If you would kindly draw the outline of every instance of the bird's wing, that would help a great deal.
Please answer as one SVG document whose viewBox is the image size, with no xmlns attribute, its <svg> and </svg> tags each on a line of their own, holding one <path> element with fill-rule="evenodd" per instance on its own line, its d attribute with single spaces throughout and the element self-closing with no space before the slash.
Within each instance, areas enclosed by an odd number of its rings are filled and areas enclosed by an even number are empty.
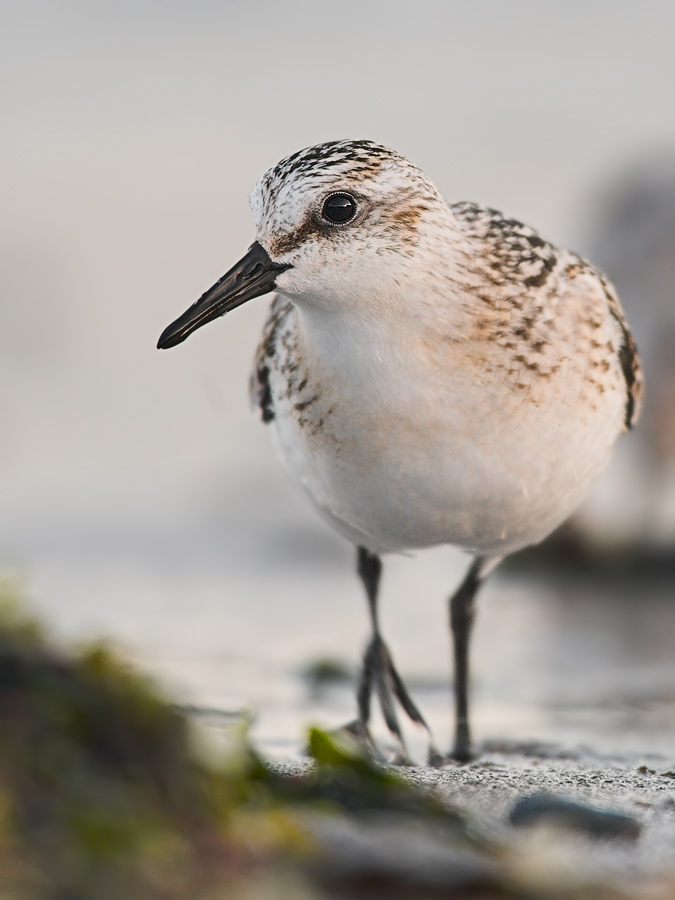
<svg viewBox="0 0 675 900">
<path fill-rule="evenodd" d="M 636 346 L 629 329 L 617 294 L 605 275 L 580 256 L 558 248 L 544 239 L 532 228 L 493 209 L 462 201 L 449 206 L 468 241 L 471 274 L 488 287 L 489 298 L 496 309 L 507 313 L 510 326 L 509 340 L 537 341 L 536 329 L 551 321 L 551 298 L 573 294 L 581 306 L 580 318 L 587 318 L 592 325 L 594 311 L 600 311 L 600 320 L 611 321 L 618 330 L 617 341 L 618 362 L 625 382 L 626 394 L 624 423 L 627 430 L 633 427 L 639 415 L 642 392 L 642 374 Z"/>
<path fill-rule="evenodd" d="M 570 254 L 593 275 L 603 294 L 612 318 L 617 324 L 621 333 L 621 339 L 618 356 L 626 387 L 625 426 L 626 430 L 630 430 L 638 420 L 642 404 L 643 384 L 642 370 L 636 344 L 630 330 L 618 296 L 613 286 L 602 272 L 590 263 L 575 254 Z"/>
</svg>

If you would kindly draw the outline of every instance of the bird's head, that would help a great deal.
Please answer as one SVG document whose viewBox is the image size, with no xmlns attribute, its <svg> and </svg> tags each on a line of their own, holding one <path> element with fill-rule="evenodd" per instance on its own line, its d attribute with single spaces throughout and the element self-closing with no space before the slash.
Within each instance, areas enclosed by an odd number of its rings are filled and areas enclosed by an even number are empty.
<svg viewBox="0 0 675 900">
<path fill-rule="evenodd" d="M 276 289 L 298 304 L 342 307 L 362 303 L 365 294 L 376 304 L 396 286 L 400 288 L 425 233 L 420 223 L 449 216 L 448 209 L 435 187 L 421 171 L 396 152 L 369 141 L 335 141 L 304 149 L 280 161 L 260 178 L 250 197 L 256 228 L 256 241 L 245 256 L 190 308 L 164 331 L 157 346 L 163 348 L 174 346 L 206 322 L 225 314 L 248 300 Z"/>
</svg>

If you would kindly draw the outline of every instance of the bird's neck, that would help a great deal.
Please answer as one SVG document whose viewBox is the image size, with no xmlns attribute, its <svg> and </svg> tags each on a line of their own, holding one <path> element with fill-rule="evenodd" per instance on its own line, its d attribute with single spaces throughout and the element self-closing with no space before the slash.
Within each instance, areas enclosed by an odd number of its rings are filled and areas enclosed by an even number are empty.
<svg viewBox="0 0 675 900">
<path fill-rule="evenodd" d="M 446 381 L 443 390 L 447 390 L 447 362 L 445 356 L 450 343 L 439 340 L 439 331 L 451 336 L 458 329 L 453 323 L 451 314 L 439 316 L 433 305 L 443 303 L 443 297 L 435 297 L 426 291 L 421 299 L 408 292 L 404 297 L 389 297 L 389 303 L 372 306 L 364 303 L 361 309 L 332 307 L 321 304 L 297 304 L 297 341 L 316 372 L 320 371 L 325 382 L 338 386 L 343 395 L 356 397 L 366 406 L 386 406 L 395 399 L 399 405 L 419 403 L 419 384 L 429 384 L 438 377 L 439 382 Z"/>
<path fill-rule="evenodd" d="M 465 286 L 451 267 L 452 260 L 447 256 L 428 260 L 424 267 L 415 267 L 414 278 L 396 272 L 397 278 L 372 280 L 364 286 L 360 295 L 350 295 L 348 299 L 305 296 L 290 298 L 296 307 L 298 336 L 309 354 L 334 376 L 340 378 L 346 370 L 356 369 L 363 378 L 383 367 L 426 365 L 429 348 L 445 342 L 460 342 L 472 335 L 475 315 Z"/>
</svg>

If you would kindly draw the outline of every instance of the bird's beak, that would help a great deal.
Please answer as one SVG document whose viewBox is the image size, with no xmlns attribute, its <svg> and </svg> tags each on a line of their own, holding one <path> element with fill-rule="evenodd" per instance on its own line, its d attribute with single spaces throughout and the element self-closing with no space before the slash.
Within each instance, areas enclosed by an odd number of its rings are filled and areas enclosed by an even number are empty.
<svg viewBox="0 0 675 900">
<path fill-rule="evenodd" d="M 249 300 L 274 290 L 277 275 L 292 266 L 273 262 L 267 252 L 258 242 L 254 242 L 244 257 L 237 263 L 207 291 L 184 313 L 164 330 L 160 337 L 157 345 L 158 349 L 166 349 L 181 343 L 194 331 L 208 322 L 223 315 Z"/>
</svg>

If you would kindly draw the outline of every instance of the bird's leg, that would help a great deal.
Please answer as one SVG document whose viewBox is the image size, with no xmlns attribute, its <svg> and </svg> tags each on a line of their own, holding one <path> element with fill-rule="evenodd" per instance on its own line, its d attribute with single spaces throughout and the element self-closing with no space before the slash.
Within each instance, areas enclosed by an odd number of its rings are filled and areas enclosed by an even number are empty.
<svg viewBox="0 0 675 900">
<path fill-rule="evenodd" d="M 456 715 L 455 743 L 450 755 L 454 759 L 464 762 L 472 758 L 472 752 L 468 705 L 469 653 L 469 644 L 475 613 L 474 599 L 488 566 L 485 558 L 477 557 L 473 562 L 466 576 L 449 602 L 449 612 L 454 652 L 454 684 Z"/>
<path fill-rule="evenodd" d="M 427 732 L 428 739 L 427 764 L 434 767 L 442 767 L 447 761 L 436 747 L 430 727 L 414 702 L 410 697 L 404 683 L 394 665 L 391 657 L 385 645 L 383 645 L 388 660 L 389 671 L 395 694 L 404 710 L 412 721 L 424 727 Z"/>
<path fill-rule="evenodd" d="M 357 569 L 367 594 L 372 628 L 372 637 L 366 650 L 357 694 L 358 712 L 357 732 L 364 742 L 371 744 L 368 728 L 371 692 L 375 686 L 386 725 L 398 742 L 397 764 L 411 764 L 396 714 L 394 696 L 397 700 L 412 721 L 423 726 L 427 731 L 429 738 L 429 763 L 438 765 L 442 757 L 435 747 L 429 727 L 408 692 L 402 679 L 396 669 L 389 651 L 380 633 L 377 606 L 378 591 L 382 567 L 380 558 L 361 546 L 357 552 Z"/>
<path fill-rule="evenodd" d="M 375 687 L 387 727 L 397 740 L 398 745 L 397 762 L 408 762 L 409 758 L 401 730 L 397 718 L 392 693 L 392 679 L 390 673 L 390 656 L 380 633 L 377 603 L 382 566 L 380 558 L 363 547 L 358 547 L 357 552 L 357 570 L 365 589 L 368 601 L 372 630 L 372 636 L 364 654 L 362 669 L 357 695 L 358 709 L 358 732 L 363 740 L 372 745 L 368 729 L 371 692 Z"/>
</svg>

